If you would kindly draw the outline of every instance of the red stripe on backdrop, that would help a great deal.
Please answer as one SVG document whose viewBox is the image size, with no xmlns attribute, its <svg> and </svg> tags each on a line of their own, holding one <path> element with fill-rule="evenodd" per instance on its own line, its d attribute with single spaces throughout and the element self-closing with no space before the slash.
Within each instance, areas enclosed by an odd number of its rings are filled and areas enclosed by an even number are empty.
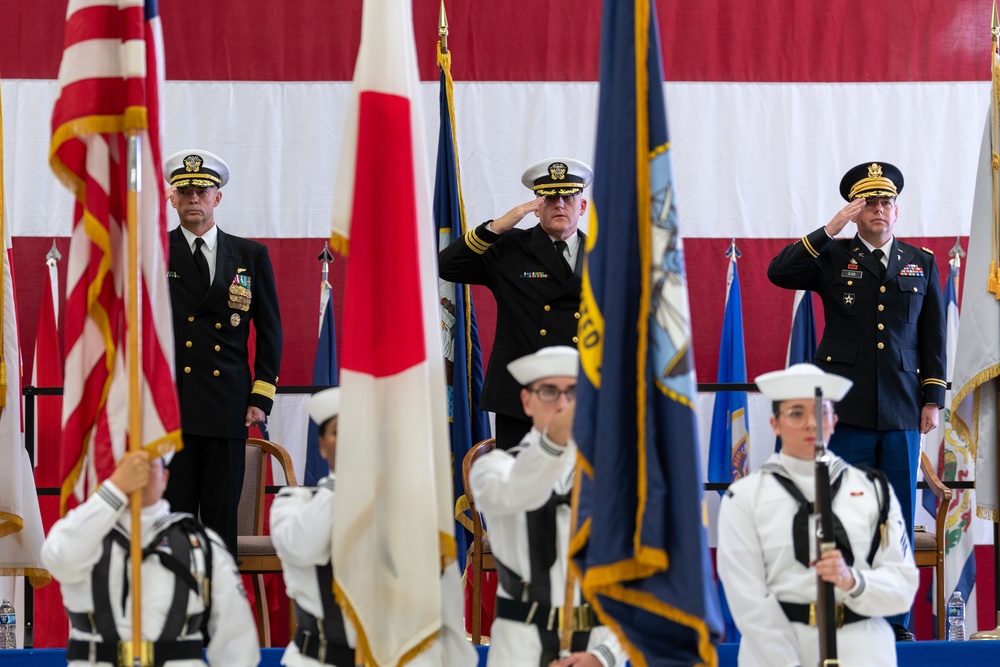
<svg viewBox="0 0 1000 667">
<path fill-rule="evenodd" d="M 276 276 L 284 335 L 280 385 L 310 385 L 317 339 L 318 315 L 314 306 L 319 300 L 320 265 L 315 259 L 323 246 L 324 239 L 258 239 L 267 244 Z M 775 287 L 767 279 L 766 270 L 771 258 L 792 239 L 738 239 L 737 244 L 741 251 L 740 272 L 749 378 L 783 366 L 791 322 L 793 292 Z M 692 298 L 691 307 L 696 365 L 699 382 L 714 383 L 717 372 L 719 338 L 724 310 L 726 270 L 725 252 L 731 239 L 685 239 L 686 268 Z M 13 248 L 16 265 L 26 267 L 18 276 L 16 288 L 20 312 L 19 331 L 23 350 L 33 350 L 44 281 L 44 265 L 41 261 L 51 246 L 52 238 L 14 237 Z M 473 288 L 485 365 L 493 345 L 496 309 L 490 291 L 478 286 Z M 337 256 L 330 269 L 330 281 L 333 287 L 334 314 L 337 331 L 343 332 L 343 301 L 346 260 Z M 942 276 L 946 278 L 948 252 L 954 244 L 954 239 L 941 237 L 921 238 L 903 238 L 907 242 L 934 250 Z M 30 377 L 31 355 L 24 355 L 25 376 Z M 66 259 L 59 263 L 60 279 L 65 285 Z M 822 307 L 817 301 L 818 326 L 822 332 Z M 60 308 L 60 334 L 63 330 L 64 303 Z M 68 247 L 68 239 L 59 239 L 59 247 Z M 961 241 L 967 247 L 967 237 Z"/>
<path fill-rule="evenodd" d="M 988 80 L 991 0 L 836 0 L 791 3 L 786 0 L 753 0 L 742 3 L 684 0 L 659 1 L 659 21 L 666 76 L 669 81 L 743 81 L 822 82 Z M 194 18 L 188 3 L 163 1 L 161 7 L 168 80 L 351 81 L 359 42 L 361 0 L 301 0 L 285 3 L 268 0 L 221 0 L 200 5 Z M 498 0 L 479 2 L 446 2 L 450 26 L 449 46 L 455 55 L 453 73 L 456 81 L 596 81 L 601 3 L 570 0 Z M 53 79 L 58 71 L 62 32 L 53 28 L 62 23 L 67 0 L 0 3 L 0 60 L 3 77 Z M 414 21 L 421 78 L 428 82 L 439 76 L 435 59 L 439 0 L 414 0 Z"/>
</svg>

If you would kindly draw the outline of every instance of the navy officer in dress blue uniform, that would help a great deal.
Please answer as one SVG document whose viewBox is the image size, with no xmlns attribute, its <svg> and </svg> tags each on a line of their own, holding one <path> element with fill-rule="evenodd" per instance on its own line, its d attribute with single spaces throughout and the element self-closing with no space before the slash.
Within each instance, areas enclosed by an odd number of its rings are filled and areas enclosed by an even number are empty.
<svg viewBox="0 0 1000 667">
<path fill-rule="evenodd" d="M 193 514 L 222 536 L 228 548 L 235 554 L 238 504 L 244 478 L 245 442 L 250 426 L 262 424 L 273 406 L 282 348 L 282 334 L 275 280 L 266 245 L 225 233 L 215 224 L 214 211 L 222 199 L 221 188 L 229 181 L 230 169 L 224 160 L 206 150 L 190 149 L 173 154 L 165 163 L 164 172 L 171 186 L 170 199 L 181 225 L 171 231 L 168 279 L 172 306 L 176 354 L 176 372 L 184 447 L 175 457 L 171 466 L 173 481 L 165 495 L 174 510 Z M 256 330 L 254 370 L 250 373 L 248 342 L 251 319 Z"/>
<path fill-rule="evenodd" d="M 838 427 L 830 443 L 831 450 L 851 464 L 877 468 L 886 474 L 897 496 L 912 544 L 916 478 L 920 449 L 920 436 L 935 428 L 945 395 L 945 310 L 938 270 L 932 251 L 899 241 L 892 234 L 899 213 L 896 199 L 903 187 L 903 175 L 896 166 L 883 162 L 868 162 L 850 169 L 841 180 L 840 193 L 849 203 L 827 224 L 783 249 L 772 261 L 767 272 L 771 281 L 780 288 L 813 290 L 822 297 L 826 326 L 813 363 L 825 370 L 851 379 L 855 388 L 837 405 Z M 834 239 L 852 221 L 858 232 L 852 239 Z M 913 639 L 900 625 L 906 618 L 894 617 L 898 639 Z"/>
<path fill-rule="evenodd" d="M 520 398 L 521 385 L 509 373 L 506 366 L 512 361 L 548 346 L 565 345 L 576 347 L 581 286 L 582 259 L 586 237 L 578 228 L 579 217 L 586 212 L 587 202 L 581 194 L 593 178 L 592 167 L 578 160 L 560 157 L 541 160 L 526 169 L 521 181 L 536 196 L 496 219 L 483 223 L 449 245 L 439 254 L 439 272 L 442 279 L 458 283 L 486 285 L 492 292 L 497 302 L 496 331 L 480 407 L 495 413 L 497 446 L 505 450 L 517 445 L 531 427 L 531 421 L 524 413 Z M 540 223 L 530 228 L 515 228 L 529 213 L 538 217 Z"/>
</svg>

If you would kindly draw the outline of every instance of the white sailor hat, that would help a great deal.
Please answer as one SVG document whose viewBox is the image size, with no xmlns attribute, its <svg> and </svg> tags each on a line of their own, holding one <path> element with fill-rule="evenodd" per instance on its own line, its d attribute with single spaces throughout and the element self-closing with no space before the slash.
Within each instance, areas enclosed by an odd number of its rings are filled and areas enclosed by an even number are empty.
<svg viewBox="0 0 1000 667">
<path fill-rule="evenodd" d="M 813 364 L 799 363 L 788 368 L 763 374 L 755 378 L 755 383 L 762 394 L 772 401 L 813 398 L 817 387 L 821 388 L 824 399 L 835 401 L 841 400 L 853 384 L 851 380 L 835 374 L 825 372 Z"/>
<path fill-rule="evenodd" d="M 333 387 L 318 392 L 312 395 L 308 400 L 306 406 L 311 419 L 316 423 L 321 425 L 324 422 L 338 415 L 340 410 L 340 397 L 341 391 L 339 387 Z"/>
<path fill-rule="evenodd" d="M 543 348 L 531 354 L 519 358 L 507 364 L 507 369 L 515 379 L 523 386 L 527 386 L 540 379 L 551 377 L 576 377 L 578 373 L 579 354 L 576 349 L 568 346 L 552 346 Z"/>
<path fill-rule="evenodd" d="M 578 160 L 561 157 L 553 157 L 536 162 L 525 170 L 521 179 L 523 184 L 540 196 L 571 196 L 579 193 L 593 181 L 593 169 L 588 165 Z"/>
<path fill-rule="evenodd" d="M 230 177 L 230 170 L 228 164 L 218 156 L 210 152 L 197 149 L 185 149 L 171 155 L 164 163 L 164 175 L 170 185 L 178 188 L 191 187 L 213 187 L 220 188 L 227 184 Z"/>
</svg>

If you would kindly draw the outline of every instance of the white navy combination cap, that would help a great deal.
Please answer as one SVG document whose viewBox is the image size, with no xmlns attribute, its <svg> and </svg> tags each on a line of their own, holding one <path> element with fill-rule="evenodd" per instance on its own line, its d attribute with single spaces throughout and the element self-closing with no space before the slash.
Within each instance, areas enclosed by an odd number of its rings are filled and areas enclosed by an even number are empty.
<svg viewBox="0 0 1000 667">
<path fill-rule="evenodd" d="M 540 379 L 551 377 L 576 377 L 578 373 L 579 355 L 577 349 L 567 346 L 551 346 L 519 358 L 507 364 L 507 369 L 515 379 L 523 386 L 527 386 Z"/>
<path fill-rule="evenodd" d="M 824 398 L 834 401 L 839 401 L 844 397 L 853 384 L 851 380 L 835 374 L 825 372 L 813 364 L 801 363 L 785 369 L 763 374 L 755 378 L 755 383 L 762 394 L 772 401 L 778 402 L 787 400 L 811 398 L 815 397 L 815 389 L 820 386 Z"/>
<path fill-rule="evenodd" d="M 197 149 L 185 149 L 170 156 L 164 163 L 164 175 L 170 185 L 178 188 L 191 187 L 213 187 L 220 188 L 227 184 L 230 177 L 230 169 L 227 163 L 220 157 L 210 152 Z"/>
<path fill-rule="evenodd" d="M 552 157 L 536 162 L 526 169 L 522 175 L 522 184 L 540 196 L 572 196 L 581 192 L 586 187 L 590 185 L 593 179 L 593 169 L 584 162 L 570 158 L 558 157 Z"/>
<path fill-rule="evenodd" d="M 340 408 L 341 392 L 340 387 L 333 387 L 318 392 L 312 395 L 308 400 L 306 404 L 307 411 L 311 418 L 315 423 L 320 424 L 339 415 Z"/>
</svg>

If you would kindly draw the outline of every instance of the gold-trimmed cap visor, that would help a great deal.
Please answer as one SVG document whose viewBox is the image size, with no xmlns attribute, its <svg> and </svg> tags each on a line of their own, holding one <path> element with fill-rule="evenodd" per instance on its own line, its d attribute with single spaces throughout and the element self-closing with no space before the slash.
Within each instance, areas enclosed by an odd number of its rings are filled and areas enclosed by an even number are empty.
<svg viewBox="0 0 1000 667">
<path fill-rule="evenodd" d="M 859 198 L 884 197 L 896 197 L 902 191 L 904 182 L 903 176 L 900 170 L 892 164 L 883 162 L 872 162 L 858 165 L 849 170 L 844 176 L 840 184 L 840 192 L 845 200 L 850 201 Z"/>
</svg>

